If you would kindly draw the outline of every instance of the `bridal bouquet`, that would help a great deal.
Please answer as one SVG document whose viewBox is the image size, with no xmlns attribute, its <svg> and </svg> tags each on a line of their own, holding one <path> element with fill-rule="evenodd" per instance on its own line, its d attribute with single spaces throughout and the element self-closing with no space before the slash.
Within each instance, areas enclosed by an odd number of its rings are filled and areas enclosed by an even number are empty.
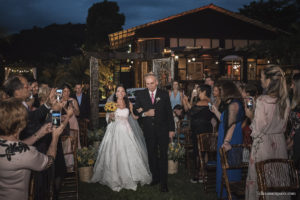
<svg viewBox="0 0 300 200">
<path fill-rule="evenodd" d="M 84 167 L 93 166 L 97 157 L 97 149 L 95 147 L 91 146 L 87 147 L 85 147 L 77 150 L 77 155 L 78 167 Z"/>
<path fill-rule="evenodd" d="M 185 153 L 185 149 L 184 148 L 180 143 L 175 143 L 173 142 L 169 144 L 168 153 L 168 160 L 178 161 L 180 159 L 184 158 Z"/>
<path fill-rule="evenodd" d="M 117 107 L 117 104 L 114 102 L 107 102 L 105 105 L 104 110 L 107 112 L 112 112 L 116 111 Z"/>
</svg>

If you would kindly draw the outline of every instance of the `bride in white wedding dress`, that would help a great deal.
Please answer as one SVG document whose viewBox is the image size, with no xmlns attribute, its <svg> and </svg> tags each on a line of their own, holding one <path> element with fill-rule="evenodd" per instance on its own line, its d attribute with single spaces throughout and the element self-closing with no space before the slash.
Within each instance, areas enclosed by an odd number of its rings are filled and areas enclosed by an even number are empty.
<svg viewBox="0 0 300 200">
<path fill-rule="evenodd" d="M 146 147 L 142 131 L 135 119 L 132 118 L 132 106 L 126 97 L 126 93 L 123 86 L 117 86 L 115 102 L 117 102 L 117 110 L 112 114 L 107 115 L 107 119 L 109 123 L 104 137 L 99 148 L 97 160 L 94 167 L 94 174 L 90 181 L 91 182 L 98 182 L 108 186 L 115 191 L 120 191 L 122 188 L 136 190 L 138 182 L 142 185 L 151 183 L 152 177 L 149 167 Z"/>
</svg>

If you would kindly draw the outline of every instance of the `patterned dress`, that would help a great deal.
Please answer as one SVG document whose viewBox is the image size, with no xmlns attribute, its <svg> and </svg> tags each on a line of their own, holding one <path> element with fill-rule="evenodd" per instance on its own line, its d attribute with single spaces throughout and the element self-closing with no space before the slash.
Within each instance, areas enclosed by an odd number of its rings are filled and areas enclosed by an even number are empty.
<svg viewBox="0 0 300 200">
<path fill-rule="evenodd" d="M 277 99 L 266 95 L 262 95 L 257 99 L 255 112 L 253 121 L 250 127 L 252 130 L 251 136 L 253 141 L 249 163 L 248 173 L 246 183 L 246 190 L 245 199 L 250 200 L 259 199 L 257 182 L 257 176 L 255 167 L 255 163 L 261 161 L 276 158 L 287 159 L 287 150 L 285 138 L 284 134 L 286 127 L 289 111 L 289 103 L 286 109 L 284 119 L 281 118 L 279 114 L 279 108 L 276 103 Z M 279 199 L 279 196 L 268 196 L 268 199 Z"/>
</svg>

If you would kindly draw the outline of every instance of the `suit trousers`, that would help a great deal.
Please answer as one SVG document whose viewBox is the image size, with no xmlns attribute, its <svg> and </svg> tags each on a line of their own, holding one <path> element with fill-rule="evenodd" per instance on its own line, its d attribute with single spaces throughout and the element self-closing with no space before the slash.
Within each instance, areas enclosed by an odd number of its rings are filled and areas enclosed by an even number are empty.
<svg viewBox="0 0 300 200">
<path fill-rule="evenodd" d="M 152 178 L 156 183 L 156 181 L 161 183 L 162 184 L 167 184 L 168 166 L 168 152 L 169 136 L 168 131 L 164 130 L 160 130 L 159 128 L 154 125 L 151 126 L 153 127 L 147 127 L 149 126 L 144 127 L 144 132 L 148 153 L 148 157 L 150 170 L 152 174 Z"/>
</svg>

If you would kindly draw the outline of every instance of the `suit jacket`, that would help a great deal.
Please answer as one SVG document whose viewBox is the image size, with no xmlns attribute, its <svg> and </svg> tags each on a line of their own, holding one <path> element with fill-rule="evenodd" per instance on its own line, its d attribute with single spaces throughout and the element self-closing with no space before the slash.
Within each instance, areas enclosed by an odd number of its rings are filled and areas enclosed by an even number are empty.
<svg viewBox="0 0 300 200">
<path fill-rule="evenodd" d="M 134 111 L 137 115 L 141 116 L 144 111 L 145 112 L 151 109 L 155 109 L 155 116 L 153 117 L 142 117 L 142 119 L 144 127 L 144 132 L 150 131 L 154 129 L 156 130 L 160 130 L 165 132 L 174 131 L 175 129 L 173 114 L 170 101 L 169 94 L 165 91 L 159 89 L 158 88 L 155 97 L 155 101 L 153 105 L 152 103 L 148 88 L 137 92 L 136 97 L 135 107 Z M 143 108 L 143 112 L 137 113 L 137 111 L 135 110 L 139 108 Z"/>
<path fill-rule="evenodd" d="M 79 105 L 79 103 L 77 99 L 76 94 L 72 95 L 71 97 L 75 99 L 77 102 L 79 106 L 80 112 L 79 117 L 81 119 L 89 119 L 90 115 L 90 101 L 89 96 L 83 93 L 82 94 L 81 104 Z"/>
</svg>

